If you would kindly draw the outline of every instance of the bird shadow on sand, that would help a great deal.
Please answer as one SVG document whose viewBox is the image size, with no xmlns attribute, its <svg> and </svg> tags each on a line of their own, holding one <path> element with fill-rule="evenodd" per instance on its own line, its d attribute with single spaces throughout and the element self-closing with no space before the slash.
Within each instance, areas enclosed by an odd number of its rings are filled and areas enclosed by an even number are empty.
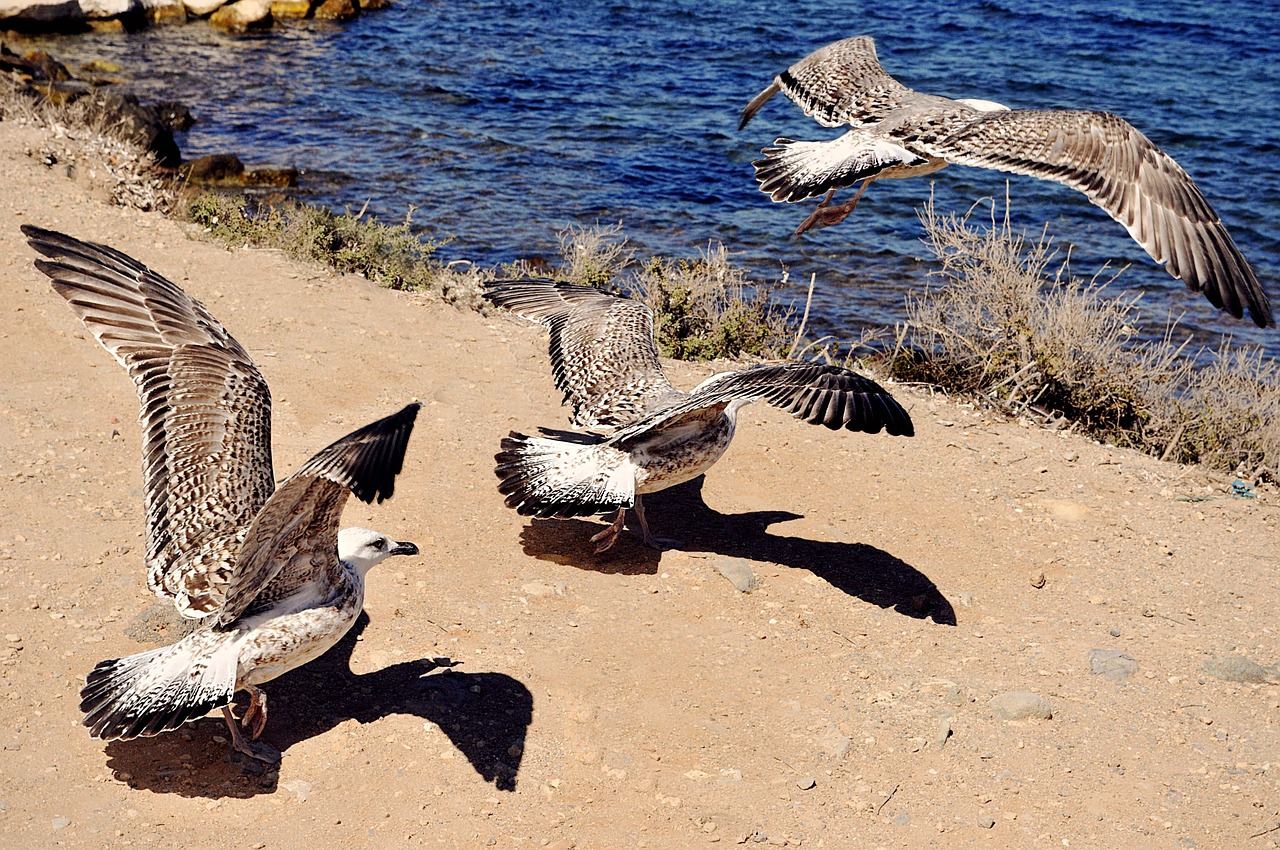
<svg viewBox="0 0 1280 850">
<path fill-rule="evenodd" d="M 263 686 L 268 695 L 268 723 L 261 739 L 286 754 L 291 745 L 325 733 L 349 719 L 365 725 L 392 714 L 412 714 L 438 725 L 481 777 L 499 790 L 514 791 L 533 710 L 533 696 L 524 684 L 504 674 L 488 672 L 470 673 L 449 669 L 458 665 L 446 658 L 408 660 L 365 675 L 351 671 L 350 656 L 369 619 L 363 612 L 350 632 L 324 656 Z M 227 730 L 220 716 L 212 715 L 174 732 L 151 738 L 107 743 L 108 767 L 135 788 L 192 797 L 248 797 L 277 791 L 281 765 L 265 765 L 232 753 L 226 742 Z M 305 795 L 305 780 L 301 787 L 286 781 L 283 787 Z M 335 753 L 343 751 L 344 736 L 335 735 Z"/>
<path fill-rule="evenodd" d="M 703 476 L 693 480 L 646 498 L 645 505 L 650 526 L 656 535 L 676 537 L 680 542 L 675 548 L 688 552 L 706 552 L 809 570 L 841 591 L 877 606 L 919 619 L 930 618 L 937 624 L 956 626 L 955 610 L 933 581 L 911 565 L 878 548 L 866 544 L 823 541 L 772 534 L 767 529 L 774 524 L 802 517 L 786 511 L 764 511 L 725 515 L 708 506 L 702 498 Z M 582 520 L 533 519 L 523 532 L 521 540 L 526 554 L 545 560 L 610 574 L 656 574 L 662 553 L 644 546 L 637 533 L 624 533 L 611 551 L 596 555 L 590 536 L 604 527 L 601 523 Z"/>
</svg>

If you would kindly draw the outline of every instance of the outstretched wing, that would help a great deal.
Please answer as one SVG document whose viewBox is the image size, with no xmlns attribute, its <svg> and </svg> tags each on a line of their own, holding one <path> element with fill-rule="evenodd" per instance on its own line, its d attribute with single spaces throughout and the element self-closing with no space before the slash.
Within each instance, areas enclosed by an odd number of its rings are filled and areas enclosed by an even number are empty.
<svg viewBox="0 0 1280 850">
<path fill-rule="evenodd" d="M 550 331 L 549 352 L 556 386 L 564 393 L 564 403 L 572 405 L 572 423 L 578 427 L 620 427 L 637 419 L 657 403 L 684 396 L 664 377 L 654 340 L 653 314 L 647 306 L 629 299 L 612 295 L 592 287 L 541 279 L 500 280 L 485 285 L 484 298 L 524 318 L 540 322 Z"/>
<path fill-rule="evenodd" d="M 1125 120 L 1107 112 L 1085 111 L 1016 110 L 986 113 L 964 128 L 939 139 L 918 141 L 915 146 L 954 163 L 990 168 L 1052 180 L 1078 190 L 1125 227 L 1146 252 L 1192 290 L 1203 293 L 1214 306 L 1240 319 L 1245 308 L 1260 328 L 1275 324 L 1269 302 L 1256 276 L 1221 221 L 1188 174 L 1177 163 Z"/>
<path fill-rule="evenodd" d="M 142 430 L 148 584 L 158 596 L 171 598 L 184 617 L 202 617 L 220 609 L 232 564 L 244 530 L 274 489 L 270 442 L 270 394 L 265 381 L 247 352 L 200 303 L 169 281 L 120 251 L 26 224 L 21 228 L 35 250 L 49 258 L 35 263 L 93 335 L 127 371 L 138 389 Z"/>
<path fill-rule="evenodd" d="M 415 402 L 390 416 L 360 428 L 318 452 L 282 484 L 254 519 L 239 552 L 218 623 L 225 626 L 244 614 L 267 607 L 319 576 L 329 575 L 336 584 L 338 523 L 350 492 L 365 502 L 382 501 L 393 494 L 395 479 L 402 468 L 407 443 L 421 404 Z"/>
<path fill-rule="evenodd" d="M 623 445 L 635 437 L 658 428 L 673 428 L 687 419 L 703 417 L 708 409 L 733 403 L 761 400 L 792 413 L 796 418 L 834 430 L 841 429 L 874 433 L 884 430 L 894 436 L 914 436 L 914 428 L 908 413 L 888 392 L 873 381 L 841 367 L 809 362 L 787 362 L 762 365 L 741 371 L 713 376 L 693 391 L 685 401 L 651 416 L 611 436 L 610 444 Z"/>
<path fill-rule="evenodd" d="M 773 94 L 781 91 L 819 124 L 826 127 L 876 123 L 915 93 L 886 73 L 877 58 L 873 39 L 869 36 L 859 36 L 838 41 L 820 48 L 797 62 L 777 76 L 772 83 L 751 101 L 741 114 L 739 129 L 743 129 L 756 113 Z"/>
</svg>

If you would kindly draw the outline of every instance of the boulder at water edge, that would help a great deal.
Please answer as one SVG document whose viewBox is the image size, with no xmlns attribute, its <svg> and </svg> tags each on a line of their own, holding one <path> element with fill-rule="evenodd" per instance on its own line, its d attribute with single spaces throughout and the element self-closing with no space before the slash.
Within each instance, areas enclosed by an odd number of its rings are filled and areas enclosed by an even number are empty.
<svg viewBox="0 0 1280 850">
<path fill-rule="evenodd" d="M 229 32 L 242 33 L 252 29 L 267 29 L 273 25 L 270 0 L 236 0 L 238 1 L 221 7 L 210 16 L 209 21 L 211 25 Z"/>
</svg>

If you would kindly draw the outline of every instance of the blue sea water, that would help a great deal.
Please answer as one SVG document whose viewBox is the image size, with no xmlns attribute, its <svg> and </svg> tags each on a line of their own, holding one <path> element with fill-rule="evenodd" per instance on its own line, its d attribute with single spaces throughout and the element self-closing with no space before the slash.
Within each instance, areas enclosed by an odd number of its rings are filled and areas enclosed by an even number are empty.
<svg viewBox="0 0 1280 850">
<path fill-rule="evenodd" d="M 956 97 L 981 97 L 1013 106 L 1103 109 L 1125 116 L 1192 174 L 1271 294 L 1280 303 L 1280 25 L 1267 5 L 1246 0 L 1095 3 L 1084 0 L 1010 0 L 765 2 L 761 0 L 624 0 L 570 3 L 535 0 L 401 0 L 347 25 L 292 24 L 249 38 L 232 38 L 198 25 L 46 42 L 58 56 L 110 58 L 125 65 L 129 85 L 146 99 L 175 98 L 189 103 L 201 121 L 179 140 L 187 156 L 232 150 L 251 164 L 302 168 L 301 196 L 339 208 L 368 208 L 386 220 L 412 219 L 432 234 L 456 236 L 442 254 L 483 264 L 556 255 L 557 232 L 567 225 L 622 222 L 637 253 L 691 256 L 712 242 L 722 242 L 756 279 L 774 280 L 787 268 L 796 300 L 816 273 L 815 331 L 851 340 L 867 325 L 891 325 L 903 316 L 903 296 L 934 268 L 915 213 L 934 190 L 938 210 L 961 213 L 983 199 L 1011 197 L 1013 224 L 1036 236 L 1045 224 L 1080 276 L 1128 265 L 1115 289 L 1142 289 L 1143 320 L 1155 334 L 1172 315 L 1210 344 L 1226 332 L 1280 356 L 1280 334 L 1221 314 L 1154 264 L 1118 224 L 1065 186 L 988 171 L 954 167 L 922 179 L 876 183 L 847 222 L 794 241 L 787 237 L 813 204 L 775 205 L 755 188 L 750 161 L 777 136 L 825 140 L 839 134 L 811 123 L 781 95 L 741 133 L 736 128 L 739 110 L 783 68 L 824 43 L 855 34 L 873 34 L 887 71 L 915 89 Z"/>
</svg>

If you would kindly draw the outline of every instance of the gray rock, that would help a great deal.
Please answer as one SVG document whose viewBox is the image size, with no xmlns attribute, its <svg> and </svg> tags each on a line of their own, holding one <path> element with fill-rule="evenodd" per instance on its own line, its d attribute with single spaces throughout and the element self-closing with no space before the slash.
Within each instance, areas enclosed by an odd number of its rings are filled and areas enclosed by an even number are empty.
<svg viewBox="0 0 1280 850">
<path fill-rule="evenodd" d="M 799 789 L 804 790 L 810 790 L 816 786 L 817 782 L 814 777 L 804 777 L 797 780 L 796 784 Z"/>
<path fill-rule="evenodd" d="M 901 812 L 893 818 L 893 823 L 904 826 L 910 823 L 911 819 L 910 815 L 906 812 Z"/>
<path fill-rule="evenodd" d="M 70 825 L 71 824 L 71 820 L 67 818 L 53 818 L 51 821 L 51 825 L 54 830 L 60 830 Z"/>
<path fill-rule="evenodd" d="M 1237 655 L 1228 655 L 1206 661 L 1203 665 L 1203 669 L 1216 678 L 1226 681 L 1249 683 L 1264 683 L 1276 681 L 1280 676 L 1276 669 L 1263 666 L 1245 656 Z"/>
<path fill-rule="evenodd" d="M 952 727 L 950 718 L 944 717 L 938 720 L 937 727 L 934 738 L 934 743 L 937 748 L 941 749 L 952 734 Z"/>
<path fill-rule="evenodd" d="M 1090 667 L 1092 674 L 1101 675 L 1109 681 L 1121 681 L 1134 675 L 1138 670 L 1138 662 L 1130 656 L 1119 650 L 1095 648 L 1090 651 Z"/>
<path fill-rule="evenodd" d="M 842 759 L 846 757 L 851 747 L 851 739 L 841 734 L 838 729 L 832 727 L 820 742 L 821 749 L 826 755 L 834 759 Z"/>
<path fill-rule="evenodd" d="M 37 31 L 72 31 L 83 28 L 86 17 L 77 0 L 0 0 L 0 20 L 4 25 L 1 29 Z"/>
<path fill-rule="evenodd" d="M 720 574 L 732 583 L 737 590 L 744 593 L 748 593 L 757 586 L 758 580 L 747 561 L 737 558 L 722 558 L 717 560 L 712 564 Z"/>
<path fill-rule="evenodd" d="M 304 780 L 294 779 L 278 783 L 280 787 L 292 792 L 296 795 L 298 802 L 305 802 L 312 787 L 310 783 Z"/>
<path fill-rule="evenodd" d="M 998 695 L 989 701 L 989 706 L 996 717 L 1007 720 L 1038 719 L 1052 719 L 1052 710 L 1050 705 L 1043 697 L 1027 691 L 1014 691 Z"/>
<path fill-rule="evenodd" d="M 191 633 L 200 626 L 202 621 L 182 617 L 170 601 L 154 603 L 131 619 L 124 629 L 126 635 L 141 643 L 158 646 L 162 646 L 174 643 Z"/>
<path fill-rule="evenodd" d="M 985 814 L 978 818 L 977 824 L 980 828 L 989 829 L 994 827 L 996 822 L 992 816 Z"/>
</svg>

